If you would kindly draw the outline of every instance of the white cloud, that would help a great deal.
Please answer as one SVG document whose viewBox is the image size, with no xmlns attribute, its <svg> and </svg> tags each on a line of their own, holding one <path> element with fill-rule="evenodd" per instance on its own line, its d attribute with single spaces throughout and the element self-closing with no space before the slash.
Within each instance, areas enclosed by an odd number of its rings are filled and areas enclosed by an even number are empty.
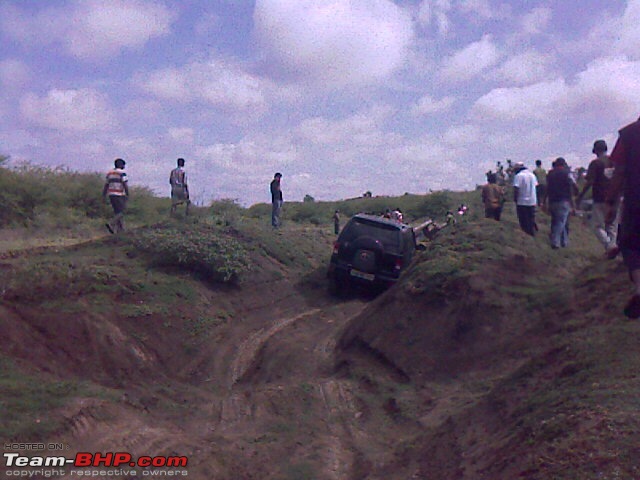
<svg viewBox="0 0 640 480">
<path fill-rule="evenodd" d="M 469 16 L 485 20 L 496 19 L 501 19 L 508 18 L 511 13 L 511 9 L 508 4 L 494 5 L 493 6 L 489 0 L 460 0 L 457 8 L 463 13 Z"/>
<path fill-rule="evenodd" d="M 276 170 L 281 170 L 283 166 L 296 163 L 300 158 L 297 150 L 290 140 L 289 136 L 281 134 L 277 135 L 249 134 L 236 143 L 218 143 L 196 148 L 196 156 L 204 160 L 209 167 L 213 166 L 245 176 L 258 174 L 263 176 L 271 172 L 271 176 Z"/>
<path fill-rule="evenodd" d="M 418 7 L 417 18 L 418 24 L 426 30 L 428 30 L 434 26 L 437 30 L 440 36 L 445 36 L 450 32 L 451 24 L 449 17 L 449 13 L 451 9 L 451 0 L 423 0 Z"/>
<path fill-rule="evenodd" d="M 393 179 L 402 183 L 408 191 L 415 193 L 425 193 L 429 190 L 440 190 L 454 185 L 458 188 L 473 188 L 473 183 L 470 175 L 470 171 L 458 163 L 460 151 L 447 144 L 440 138 L 426 136 L 421 138 L 409 139 L 383 153 L 383 163 L 389 164 L 389 173 L 393 172 Z M 385 179 L 381 178 L 382 182 L 376 182 L 373 186 L 374 193 L 379 190 L 385 188 L 383 183 Z M 382 191 L 386 193 L 398 195 L 398 192 Z"/>
<path fill-rule="evenodd" d="M 227 61 L 214 59 L 208 62 L 194 62 L 179 68 L 169 68 L 155 71 L 137 78 L 135 81 L 145 90 L 163 99 L 176 101 L 185 103 L 203 101 L 229 112 L 242 112 L 256 114 L 264 113 L 268 107 L 264 92 L 272 87 L 271 83 L 261 78 L 245 72 L 239 66 Z"/>
<path fill-rule="evenodd" d="M 511 83 L 522 85 L 536 82 L 550 77 L 550 65 L 553 60 L 550 54 L 543 55 L 535 51 L 528 51 L 515 55 L 506 60 L 496 71 L 496 76 L 498 80 L 506 80 Z"/>
<path fill-rule="evenodd" d="M 450 96 L 446 96 L 438 100 L 435 99 L 429 95 L 425 95 L 419 99 L 417 103 L 411 108 L 411 114 L 415 116 L 429 115 L 429 114 L 442 112 L 448 110 L 454 103 L 456 99 Z"/>
<path fill-rule="evenodd" d="M 141 0 L 77 0 L 67 5 L 55 4 L 36 13 L 26 12 L 6 4 L 0 11 L 0 29 L 15 41 L 32 46 L 40 46 L 60 43 L 69 54 L 82 59 L 92 59 L 113 56 L 125 48 L 140 48 L 151 39 L 168 34 L 173 17 L 170 11 L 162 4 Z"/>
<path fill-rule="evenodd" d="M 582 116 L 595 114 L 602 118 L 616 118 L 633 115 L 639 110 L 640 86 L 640 61 L 635 62 L 623 57 L 597 59 L 590 63 L 585 70 L 577 74 L 574 81 L 570 83 L 561 78 L 537 83 L 523 87 L 499 88 L 493 90 L 476 101 L 473 107 L 473 112 L 480 115 L 485 115 L 506 120 L 529 119 L 560 121 L 563 114 L 574 113 Z"/>
<path fill-rule="evenodd" d="M 449 148 L 460 148 L 475 144 L 481 138 L 482 132 L 478 126 L 469 124 L 465 124 L 461 125 L 456 125 L 450 126 L 444 134 L 442 139 Z"/>
<path fill-rule="evenodd" d="M 187 127 L 178 127 L 174 128 L 168 128 L 168 136 L 175 142 L 179 144 L 186 145 L 192 145 L 194 142 L 194 129 Z"/>
<path fill-rule="evenodd" d="M 365 3 L 346 0 L 257 0 L 254 12 L 255 34 L 264 48 L 270 65 L 279 67 L 291 78 L 322 86 L 341 86 L 351 84 L 374 84 L 386 77 L 404 63 L 413 34 L 411 19 L 405 11 L 388 0 L 371 0 Z"/>
<path fill-rule="evenodd" d="M 68 33 L 66 44 L 69 51 L 74 55 L 81 58 L 91 58 L 95 56 L 111 56 L 123 48 L 139 48 L 153 38 L 169 34 L 172 16 L 169 10 L 161 4 L 146 2 L 138 0 L 83 0 L 77 3 L 72 22 L 72 27 Z"/>
<path fill-rule="evenodd" d="M 320 117 L 316 117 L 305 120 L 295 129 L 295 136 L 304 142 L 319 145 L 334 145 L 339 149 L 351 149 L 355 147 L 374 150 L 392 139 L 392 135 L 382 133 L 384 121 L 394 112 L 388 106 L 379 105 L 342 119 L 331 119 Z"/>
<path fill-rule="evenodd" d="M 523 16 L 520 23 L 521 25 L 519 32 L 520 33 L 531 35 L 536 35 L 544 32 L 548 25 L 552 17 L 552 10 L 547 7 L 536 7 Z"/>
<path fill-rule="evenodd" d="M 22 86 L 27 83 L 30 77 L 30 71 L 26 64 L 21 61 L 13 59 L 9 59 L 0 61 L 0 86 L 7 90 L 11 89 L 12 90 Z"/>
<path fill-rule="evenodd" d="M 119 116 L 122 119 L 123 123 L 143 125 L 149 125 L 154 123 L 167 122 L 166 114 L 163 103 L 154 99 L 142 98 L 136 95 L 133 99 L 120 109 Z"/>
<path fill-rule="evenodd" d="M 640 61 L 631 61 L 625 57 L 615 57 L 597 59 L 590 63 L 585 70 L 577 75 L 577 83 L 574 89 L 575 103 L 580 109 L 606 115 L 615 112 L 619 115 L 626 116 L 635 116 L 640 109 Z"/>
<path fill-rule="evenodd" d="M 491 35 L 487 34 L 478 41 L 470 44 L 448 57 L 444 59 L 440 74 L 445 79 L 451 81 L 464 81 L 472 78 L 498 62 L 501 55 L 497 47 L 493 42 Z"/>
<path fill-rule="evenodd" d="M 91 89 L 64 90 L 54 89 L 49 91 L 45 97 L 40 97 L 33 93 L 26 94 L 20 101 L 20 111 L 23 117 L 32 124 L 38 126 L 56 130 L 65 131 L 87 132 L 111 128 L 115 125 L 115 118 L 106 97 L 101 93 Z"/>
<path fill-rule="evenodd" d="M 617 47 L 619 51 L 628 55 L 634 59 L 640 59 L 640 0 L 628 0 L 624 14 L 621 20 L 621 24 L 618 32 L 620 36 Z"/>
<path fill-rule="evenodd" d="M 540 119 L 555 119 L 559 111 L 566 108 L 570 90 L 563 78 L 550 81 L 542 82 L 523 87 L 499 88 L 493 90 L 476 101 L 473 107 L 473 111 L 480 116 L 489 116 L 507 120 L 517 120 L 525 118 Z"/>
</svg>

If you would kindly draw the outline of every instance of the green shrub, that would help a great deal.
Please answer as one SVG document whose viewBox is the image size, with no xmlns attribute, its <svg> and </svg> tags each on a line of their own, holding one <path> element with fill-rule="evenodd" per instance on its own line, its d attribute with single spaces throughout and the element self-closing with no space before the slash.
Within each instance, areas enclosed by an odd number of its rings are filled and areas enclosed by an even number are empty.
<svg viewBox="0 0 640 480">
<path fill-rule="evenodd" d="M 135 246 L 139 249 L 149 254 L 156 265 L 177 267 L 202 273 L 214 281 L 220 281 L 227 282 L 236 278 L 241 273 L 248 269 L 249 261 L 248 256 L 244 248 L 235 239 L 225 236 L 220 231 L 208 226 L 199 224 L 197 225 L 186 225 L 181 228 L 157 226 L 152 230 L 144 230 L 136 232 L 132 238 Z"/>
<path fill-rule="evenodd" d="M 238 220 L 243 216 L 244 210 L 234 199 L 220 199 L 212 202 L 209 207 L 209 210 L 213 218 L 214 222 L 220 225 L 231 226 L 237 225 Z"/>
<path fill-rule="evenodd" d="M 317 203 L 314 201 L 306 201 L 301 203 L 289 204 L 288 208 L 287 217 L 288 218 L 295 222 L 304 223 L 310 223 L 314 225 L 320 225 L 328 222 L 332 216 L 330 205 L 326 203 Z"/>
<path fill-rule="evenodd" d="M 5 166 L 6 162 L 0 162 L 0 204 L 4 207 L 0 212 L 0 227 L 8 225 L 37 226 L 50 226 L 67 227 L 76 223 L 84 218 L 98 218 L 111 215 L 109 206 L 102 199 L 104 176 L 98 173 L 83 173 L 73 172 L 65 168 L 50 168 L 24 163 L 9 168 Z M 158 216 L 167 216 L 170 206 L 168 199 L 157 198 L 149 188 L 133 186 L 131 190 L 131 200 L 128 205 L 127 217 L 135 222 L 146 223 L 158 222 Z"/>
<path fill-rule="evenodd" d="M 454 207 L 451 197 L 447 191 L 436 192 L 426 196 L 420 205 L 418 205 L 415 213 L 417 217 L 429 217 L 434 219 L 438 219 L 444 217 L 448 211 L 452 210 Z"/>
</svg>

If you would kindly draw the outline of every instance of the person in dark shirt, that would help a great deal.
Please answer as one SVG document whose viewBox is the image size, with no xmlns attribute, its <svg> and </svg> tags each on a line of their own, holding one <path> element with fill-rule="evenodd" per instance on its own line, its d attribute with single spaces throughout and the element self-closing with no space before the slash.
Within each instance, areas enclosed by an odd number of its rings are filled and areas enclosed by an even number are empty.
<svg viewBox="0 0 640 480">
<path fill-rule="evenodd" d="M 604 140 L 596 140 L 594 144 L 592 152 L 596 155 L 596 159 L 592 160 L 588 167 L 586 178 L 586 183 L 577 198 L 577 204 L 580 205 L 583 197 L 591 187 L 592 193 L 593 207 L 591 213 L 591 226 L 598 239 L 605 249 L 606 252 L 616 246 L 617 226 L 615 220 L 608 222 L 605 220 L 607 207 L 605 203 L 607 191 L 613 174 L 613 165 L 610 158 L 607 154 L 608 147 Z"/>
<path fill-rule="evenodd" d="M 551 216 L 551 226 L 550 239 L 551 247 L 555 249 L 568 246 L 569 238 L 569 215 L 575 208 L 573 196 L 577 191 L 577 187 L 571 175 L 567 164 L 564 158 L 560 157 L 553 162 L 553 168 L 547 175 L 547 188 L 544 203 Z"/>
<path fill-rule="evenodd" d="M 623 195 L 622 217 L 621 228 L 618 237 L 618 245 L 628 268 L 630 277 L 635 289 L 634 293 L 624 309 L 624 314 L 630 318 L 640 318 L 640 119 L 637 121 L 619 130 L 619 137 L 611 155 L 611 160 L 615 169 L 610 187 L 607 193 L 606 200 L 608 207 L 608 219 L 616 216 L 616 204 Z"/>
<path fill-rule="evenodd" d="M 281 182 L 282 174 L 278 172 L 279 173 L 275 173 L 274 178 L 270 184 L 270 188 L 272 203 L 272 226 L 275 228 L 279 228 L 281 224 L 281 220 L 280 218 L 283 201 L 283 197 L 281 187 Z"/>
</svg>

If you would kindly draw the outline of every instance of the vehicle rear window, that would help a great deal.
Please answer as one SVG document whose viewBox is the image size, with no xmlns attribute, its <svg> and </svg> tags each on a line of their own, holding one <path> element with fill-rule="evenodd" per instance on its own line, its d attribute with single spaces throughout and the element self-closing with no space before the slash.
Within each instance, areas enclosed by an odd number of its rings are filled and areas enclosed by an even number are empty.
<svg viewBox="0 0 640 480">
<path fill-rule="evenodd" d="M 378 240 L 382 243 L 384 247 L 394 250 L 400 250 L 401 240 L 400 230 L 393 226 L 369 221 L 365 219 L 356 218 L 344 229 L 340 237 L 340 241 L 352 241 L 361 236 L 368 236 Z"/>
</svg>

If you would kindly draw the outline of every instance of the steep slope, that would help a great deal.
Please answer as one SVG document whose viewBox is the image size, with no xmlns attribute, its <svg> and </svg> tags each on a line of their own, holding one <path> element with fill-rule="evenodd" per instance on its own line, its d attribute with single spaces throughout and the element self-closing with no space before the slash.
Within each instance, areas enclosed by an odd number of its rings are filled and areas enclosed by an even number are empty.
<svg viewBox="0 0 640 480">
<path fill-rule="evenodd" d="M 371 365 L 383 365 L 418 389 L 413 403 L 394 402 L 396 418 L 413 418 L 421 424 L 421 432 L 397 447 L 394 460 L 370 472 L 371 478 L 477 479 L 638 478 L 638 425 L 639 361 L 632 352 L 640 336 L 640 326 L 623 320 L 620 311 L 626 295 L 624 267 L 618 262 L 608 262 L 595 256 L 591 237 L 581 226 L 573 230 L 575 248 L 559 252 L 551 251 L 543 239 L 533 239 L 518 232 L 510 222 L 499 224 L 487 221 L 463 225 L 443 235 L 416 263 L 399 286 L 370 305 L 348 325 L 340 341 L 340 366 L 344 371 L 372 369 Z"/>
<path fill-rule="evenodd" d="M 103 239 L 68 247 L 50 247 L 1 255 L 0 350 L 1 436 L 11 441 L 63 441 L 74 451 L 129 451 L 135 455 L 188 455 L 191 479 L 388 479 L 637 478 L 639 360 L 633 353 L 640 329 L 619 315 L 628 290 L 623 266 L 597 258 L 593 236 L 578 223 L 571 229 L 575 247 L 560 252 L 548 249 L 544 224 L 537 239 L 524 236 L 508 213 L 503 223 L 464 220 L 429 244 L 395 287 L 374 299 L 367 295 L 338 300 L 327 295 L 324 274 L 332 237 L 328 228 L 290 225 L 278 233 L 247 220 L 237 227 L 200 225 L 175 238 L 176 225 L 159 225 L 120 239 Z M 198 267 L 200 255 L 210 261 L 250 262 L 234 282 L 221 282 L 216 270 Z M 175 244 L 185 246 L 185 261 L 173 256 Z"/>
</svg>

